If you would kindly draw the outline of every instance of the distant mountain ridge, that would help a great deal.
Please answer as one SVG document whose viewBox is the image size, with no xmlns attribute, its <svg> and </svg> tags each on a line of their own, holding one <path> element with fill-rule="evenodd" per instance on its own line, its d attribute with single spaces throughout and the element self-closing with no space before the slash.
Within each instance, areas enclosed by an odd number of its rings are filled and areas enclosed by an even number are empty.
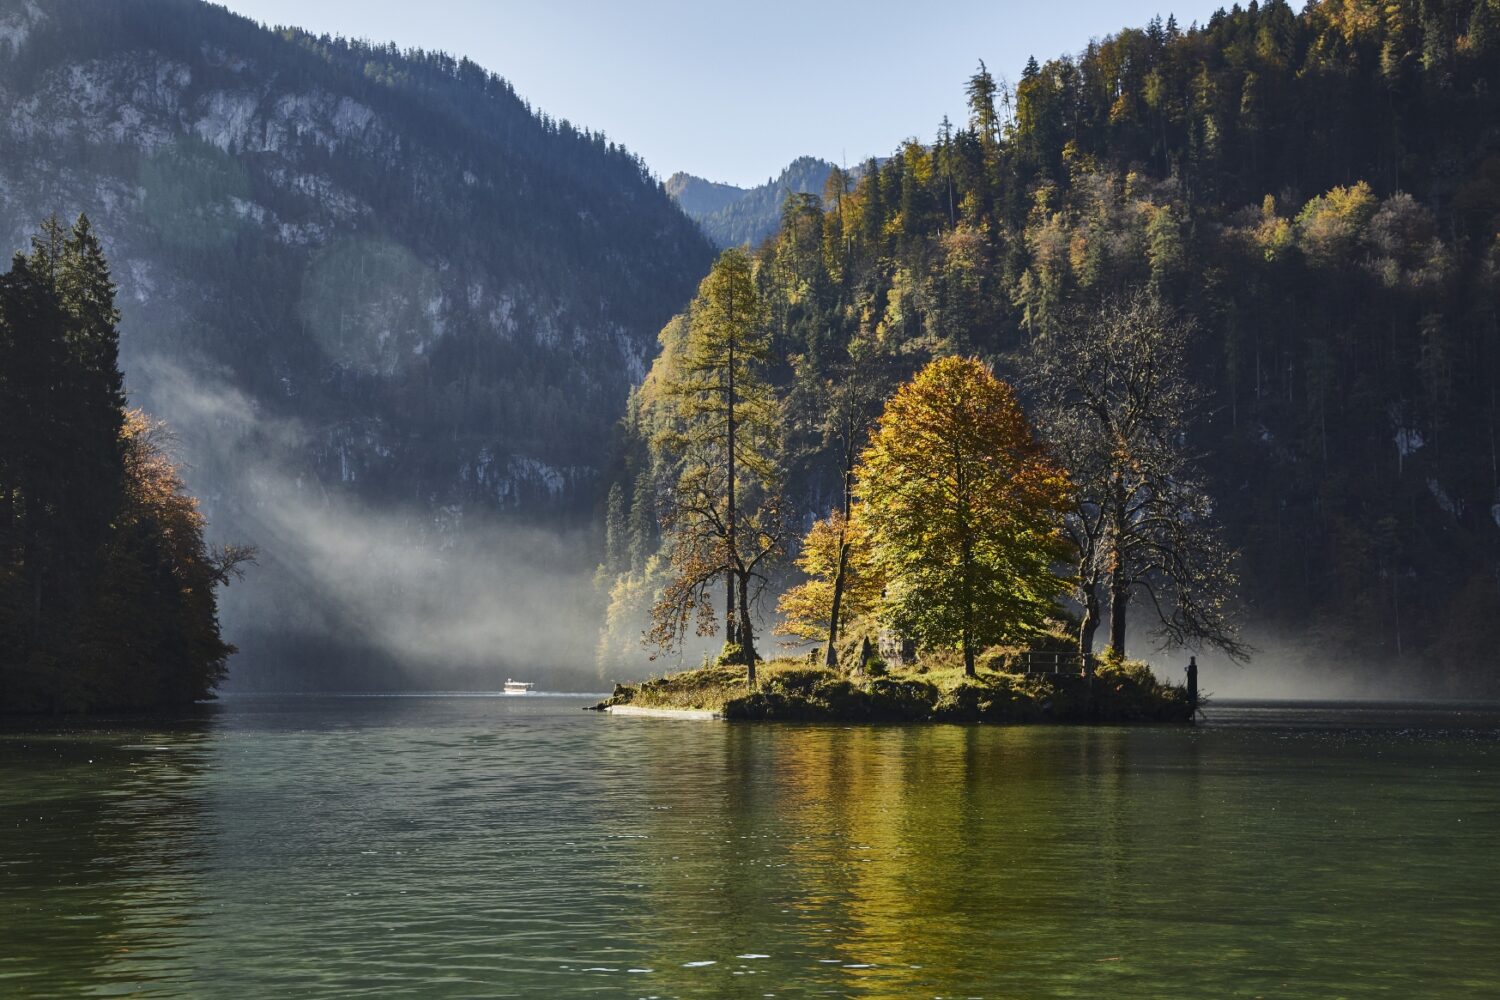
<svg viewBox="0 0 1500 1000">
<path fill-rule="evenodd" d="M 793 161 L 776 177 L 759 186 L 749 189 L 710 181 L 682 172 L 675 173 L 666 183 L 666 190 L 690 217 L 697 221 L 707 236 L 718 246 L 756 245 L 775 233 L 779 225 L 782 204 L 787 194 L 813 193 L 821 195 L 835 164 L 810 156 L 803 156 Z"/>
<path fill-rule="evenodd" d="M 89 213 L 113 264 L 123 309 L 122 362 L 133 401 L 171 422 L 216 529 L 262 547 L 262 564 L 249 585 L 225 598 L 231 637 L 248 651 L 307 648 L 307 635 L 334 633 L 332 645 L 362 641 L 420 593 L 402 574 L 419 563 L 444 580 L 464 577 L 452 561 L 469 552 L 481 574 L 479 525 L 545 516 L 579 525 L 591 518 L 613 424 L 655 349 L 657 329 L 688 299 L 714 251 L 638 158 L 606 137 L 534 110 L 507 82 L 464 59 L 261 27 L 216 5 L 185 0 L 0 0 L 0 247 L 19 249 L 44 215 Z M 330 552 L 320 518 L 351 531 L 347 548 Z M 384 581 L 380 593 L 340 593 L 343 580 Z M 330 674 L 284 681 L 329 686 Z M 372 540 L 375 523 L 399 557 Z"/>
<path fill-rule="evenodd" d="M 719 212 L 745 197 L 747 189 L 728 184 L 713 182 L 682 172 L 676 172 L 665 183 L 666 191 L 688 215 L 696 219 Z"/>
</svg>

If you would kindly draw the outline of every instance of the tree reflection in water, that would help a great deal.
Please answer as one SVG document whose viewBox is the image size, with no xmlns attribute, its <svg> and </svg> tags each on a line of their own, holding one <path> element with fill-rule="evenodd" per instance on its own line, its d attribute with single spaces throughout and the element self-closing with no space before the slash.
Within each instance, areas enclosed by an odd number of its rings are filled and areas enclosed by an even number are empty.
<svg viewBox="0 0 1500 1000">
<path fill-rule="evenodd" d="M 0 977 L 26 995 L 34 978 L 44 982 L 48 995 L 144 992 L 190 978 L 200 915 L 209 902 L 204 891 L 203 831 L 216 711 L 209 709 L 169 723 L 92 723 L 79 729 L 9 728 L 0 732 L 0 929 Z"/>
</svg>

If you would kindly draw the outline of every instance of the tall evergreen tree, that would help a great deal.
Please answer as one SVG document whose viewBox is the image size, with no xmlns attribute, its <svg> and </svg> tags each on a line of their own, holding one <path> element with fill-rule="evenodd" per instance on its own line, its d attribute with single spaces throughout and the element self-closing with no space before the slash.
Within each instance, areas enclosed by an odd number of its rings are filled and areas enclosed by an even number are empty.
<svg viewBox="0 0 1500 1000">
<path fill-rule="evenodd" d="M 619 572 L 629 567 L 629 535 L 628 508 L 623 485 L 617 481 L 611 485 L 606 502 L 605 536 L 606 566 L 611 572 Z"/>
<path fill-rule="evenodd" d="M 969 111 L 969 122 L 971 130 L 987 144 L 993 144 L 999 140 L 999 118 L 996 106 L 998 87 L 996 81 L 985 65 L 984 60 L 980 60 L 976 71 L 969 79 L 966 86 L 966 94 Z"/>
<path fill-rule="evenodd" d="M 204 543 L 202 518 L 143 415 L 127 416 L 118 356 L 118 313 L 108 264 L 87 217 L 68 230 L 53 218 L 44 223 L 28 255 L 17 255 L 9 272 L 0 277 L 0 710 L 64 710 L 153 707 L 186 703 L 210 694 L 232 649 L 220 637 L 215 592 L 252 553 L 245 548 L 211 549 Z"/>
<path fill-rule="evenodd" d="M 765 307 L 756 288 L 751 257 L 739 248 L 725 251 L 702 283 L 691 307 L 688 342 L 670 382 L 674 423 L 654 444 L 675 472 L 676 483 L 662 521 L 673 563 L 673 577 L 654 613 L 653 640 L 664 649 L 681 642 L 688 618 L 696 609 L 700 632 L 713 627 L 707 591 L 714 579 L 723 579 L 725 591 L 726 660 L 746 666 L 753 684 L 757 657 L 750 611 L 753 597 L 765 583 L 767 564 L 779 554 L 784 543 L 780 499 L 781 415 L 779 403 L 764 374 L 771 348 Z"/>
</svg>

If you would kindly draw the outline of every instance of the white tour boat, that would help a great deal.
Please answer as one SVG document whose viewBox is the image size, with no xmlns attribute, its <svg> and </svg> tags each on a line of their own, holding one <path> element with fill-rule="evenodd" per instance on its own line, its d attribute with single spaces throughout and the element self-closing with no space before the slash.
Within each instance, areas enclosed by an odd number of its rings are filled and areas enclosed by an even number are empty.
<svg viewBox="0 0 1500 1000">
<path fill-rule="evenodd" d="M 530 693 L 535 686 L 532 682 L 517 681 L 508 679 L 503 686 L 503 693 L 507 695 L 521 695 Z"/>
</svg>

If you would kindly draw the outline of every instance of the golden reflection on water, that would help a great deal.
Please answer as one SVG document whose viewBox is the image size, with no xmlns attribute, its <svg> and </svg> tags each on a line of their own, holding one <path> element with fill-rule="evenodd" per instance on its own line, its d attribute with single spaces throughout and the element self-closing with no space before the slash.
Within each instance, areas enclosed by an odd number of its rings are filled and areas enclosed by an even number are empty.
<svg viewBox="0 0 1500 1000">
<path fill-rule="evenodd" d="M 762 726 L 609 719 L 578 712 L 578 702 L 378 699 L 238 705 L 174 726 L 0 732 L 0 997 L 135 995 L 199 997 L 485 996 L 849 997 L 1500 996 L 1500 855 L 1499 725 L 1453 732 L 1398 728 L 1139 729 Z"/>
<path fill-rule="evenodd" d="M 673 991 L 702 988 L 704 973 L 693 962 L 765 953 L 799 970 L 799 984 L 856 990 L 861 997 L 907 996 L 914 989 L 941 989 L 1039 974 L 1056 978 L 1058 951 L 1097 951 L 1096 961 L 1117 961 L 1108 942 L 1068 941 L 1059 917 L 1069 909 L 1088 910 L 1136 889 L 1129 869 L 1138 831 L 1120 806 L 1131 790 L 1121 731 L 1076 731 L 1060 742 L 1042 729 L 763 727 L 724 727 L 707 738 L 721 755 L 711 768 L 698 761 L 689 771 L 720 777 L 713 785 L 684 779 L 680 732 L 665 726 L 641 732 L 652 748 L 642 760 L 670 764 L 643 769 L 647 798 L 664 806 L 654 812 L 650 836 L 636 844 L 644 865 L 665 875 L 651 884 L 651 903 L 665 947 L 652 960 Z M 701 921 L 701 901 L 683 883 L 719 887 L 723 910 L 713 925 Z M 1068 819 L 1092 813 L 1091 843 L 1083 844 Z M 1154 803 L 1167 817 L 1191 807 L 1171 796 Z M 749 975 L 765 969 L 754 958 L 737 964 Z M 684 829 L 683 810 L 703 819 Z M 745 985 L 744 996 L 759 995 L 760 986 Z M 1090 801 L 1075 800 L 1081 787 Z"/>
<path fill-rule="evenodd" d="M 664 726 L 641 734 L 653 746 L 642 772 L 651 800 L 674 804 L 652 814 L 651 836 L 635 845 L 645 865 L 674 875 L 652 883 L 650 908 L 661 945 L 652 962 L 670 996 L 703 990 L 708 972 L 690 963 L 744 954 L 771 954 L 774 970 L 754 959 L 736 963 L 756 984 L 712 980 L 719 996 L 759 996 L 788 984 L 873 998 L 925 995 L 1156 996 L 1176 992 L 1169 982 L 1190 975 L 1203 995 L 1360 995 L 1360 981 L 1461 997 L 1471 974 L 1500 990 L 1500 947 L 1467 938 L 1458 945 L 1434 925 L 1414 929 L 1412 920 L 1453 918 L 1458 908 L 1494 927 L 1500 918 L 1452 864 L 1403 855 L 1412 832 L 1435 818 L 1406 808 L 1412 773 L 1397 766 L 1383 794 L 1379 774 L 1390 766 L 1350 742 L 1229 746 L 1204 762 L 1205 735 L 1161 730 L 946 727 L 921 728 L 724 727 L 704 740 L 718 749 L 712 768 L 699 759 L 690 771 L 717 775 L 717 783 L 683 782 L 681 733 Z M 1371 882 L 1363 865 L 1386 871 L 1399 863 L 1429 865 L 1429 873 L 1403 887 Z M 1462 853 L 1480 879 L 1497 875 L 1496 860 L 1465 835 Z M 705 921 L 703 901 L 684 886 L 718 886 L 722 909 Z M 1408 964 L 1446 939 L 1444 958 Z M 683 828 L 681 808 L 709 821 Z M 1442 757 L 1410 746 L 1429 767 Z M 1425 881 L 1432 898 L 1409 891 Z M 1392 947 L 1405 957 L 1388 965 Z"/>
</svg>

